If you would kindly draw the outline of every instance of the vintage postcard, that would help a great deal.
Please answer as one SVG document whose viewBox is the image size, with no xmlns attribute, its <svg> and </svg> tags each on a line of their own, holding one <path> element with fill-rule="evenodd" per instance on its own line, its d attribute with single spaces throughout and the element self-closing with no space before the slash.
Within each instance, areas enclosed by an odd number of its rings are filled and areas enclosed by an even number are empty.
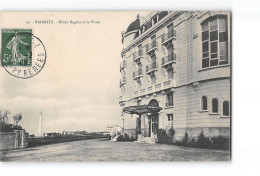
<svg viewBox="0 0 260 176">
<path fill-rule="evenodd" d="M 231 161 L 231 67 L 232 57 L 231 12 L 227 11 L 93 11 L 85 12 L 0 12 L 1 40 L 0 95 L 0 161 L 39 161 L 62 162 L 81 161 L 85 162 L 102 161 L 149 161 L 153 162 L 164 161 Z"/>
</svg>

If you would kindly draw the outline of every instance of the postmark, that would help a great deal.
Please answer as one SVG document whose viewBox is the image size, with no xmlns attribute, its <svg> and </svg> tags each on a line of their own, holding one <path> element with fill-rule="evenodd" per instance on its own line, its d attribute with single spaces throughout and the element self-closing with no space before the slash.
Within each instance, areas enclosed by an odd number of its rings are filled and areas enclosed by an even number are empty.
<svg viewBox="0 0 260 176">
<path fill-rule="evenodd" d="M 39 38 L 32 34 L 32 29 L 2 29 L 1 32 L 2 41 L 1 50 L 1 63 L 4 69 L 11 75 L 18 78 L 25 79 L 30 78 L 36 75 L 43 69 L 46 62 L 47 54 L 46 56 L 46 51 L 45 47 L 43 43 Z"/>
</svg>

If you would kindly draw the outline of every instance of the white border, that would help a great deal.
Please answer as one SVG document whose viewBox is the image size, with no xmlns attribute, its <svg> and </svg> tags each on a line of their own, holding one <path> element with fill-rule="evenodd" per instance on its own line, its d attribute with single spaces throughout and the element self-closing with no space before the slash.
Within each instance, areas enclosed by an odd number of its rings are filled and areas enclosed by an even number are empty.
<svg viewBox="0 0 260 176">
<path fill-rule="evenodd" d="M 91 1 L 75 0 L 68 2 L 64 1 L 42 0 L 19 0 L 1 0 L 0 7 L 1 11 L 26 11 L 30 10 L 51 11 L 57 11 L 67 10 L 71 11 L 94 10 L 188 10 L 198 10 L 202 9 L 209 10 L 216 10 L 221 9 L 228 10 L 232 10 L 232 46 L 233 50 L 232 55 L 232 98 L 231 102 L 232 128 L 232 162 L 199 162 L 145 163 L 47 163 L 0 163 L 0 175 L 17 176 L 26 176 L 35 175 L 39 176 L 46 175 L 50 176 L 57 175 L 67 176 L 90 175 L 136 176 L 151 175 L 169 175 L 206 176 L 224 176 L 229 175 L 233 176 L 256 175 L 260 175 L 259 166 L 260 150 L 260 143 L 258 139 L 258 132 L 260 121 L 258 110 L 259 106 L 260 93 L 259 89 L 260 61 L 258 52 L 259 46 L 260 13 L 259 8 L 260 2 L 251 0 L 217 0 L 212 1 L 204 0 L 195 1 L 193 0 L 159 0 L 155 1 L 145 0 L 133 0 L 129 1 L 115 0 L 99 0 Z"/>
</svg>

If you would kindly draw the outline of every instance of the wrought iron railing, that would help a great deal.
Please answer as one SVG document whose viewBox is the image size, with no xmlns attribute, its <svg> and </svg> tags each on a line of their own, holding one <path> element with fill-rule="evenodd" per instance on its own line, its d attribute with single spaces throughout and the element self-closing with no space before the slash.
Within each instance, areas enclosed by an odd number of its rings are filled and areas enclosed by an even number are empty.
<svg viewBox="0 0 260 176">
<path fill-rule="evenodd" d="M 133 60 L 137 59 L 138 58 L 143 56 L 143 52 L 144 51 L 140 50 L 139 51 L 134 53 L 133 56 Z"/>
<path fill-rule="evenodd" d="M 176 38 L 176 31 L 174 30 L 172 30 L 167 33 L 163 35 L 162 36 L 162 43 L 163 43 L 172 38 Z"/>
<path fill-rule="evenodd" d="M 171 84 L 171 80 L 167 80 L 169 81 L 166 81 L 162 84 L 165 86 L 169 86 Z"/>
<path fill-rule="evenodd" d="M 135 78 L 139 76 L 142 76 L 143 75 L 143 71 L 144 70 L 140 69 L 134 72 L 133 73 L 133 78 Z"/>
<path fill-rule="evenodd" d="M 177 54 L 173 53 L 167 56 L 162 58 L 162 65 L 164 65 L 170 62 L 175 61 L 176 61 L 176 55 Z"/>
<path fill-rule="evenodd" d="M 120 79 L 120 85 L 126 83 L 126 77 L 124 77 Z"/>
<path fill-rule="evenodd" d="M 150 51 L 156 48 L 157 48 L 158 44 L 156 41 L 153 41 L 153 42 L 147 45 L 146 46 L 146 52 Z"/>
<path fill-rule="evenodd" d="M 159 63 L 155 62 L 151 64 L 146 66 L 146 72 L 148 72 L 155 69 L 158 69 L 158 64 Z"/>
</svg>

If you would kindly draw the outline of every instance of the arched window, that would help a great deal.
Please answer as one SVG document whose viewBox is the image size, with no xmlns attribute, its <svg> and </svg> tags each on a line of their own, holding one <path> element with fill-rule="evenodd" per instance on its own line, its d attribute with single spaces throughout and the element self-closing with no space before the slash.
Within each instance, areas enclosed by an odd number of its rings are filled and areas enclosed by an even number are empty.
<svg viewBox="0 0 260 176">
<path fill-rule="evenodd" d="M 218 100 L 215 98 L 213 98 L 212 101 L 212 113 L 218 113 Z"/>
<path fill-rule="evenodd" d="M 207 110 L 207 97 L 205 96 L 203 96 L 201 100 L 201 110 Z"/>
<path fill-rule="evenodd" d="M 229 101 L 224 101 L 223 104 L 223 116 L 230 116 L 230 108 Z"/>
</svg>

